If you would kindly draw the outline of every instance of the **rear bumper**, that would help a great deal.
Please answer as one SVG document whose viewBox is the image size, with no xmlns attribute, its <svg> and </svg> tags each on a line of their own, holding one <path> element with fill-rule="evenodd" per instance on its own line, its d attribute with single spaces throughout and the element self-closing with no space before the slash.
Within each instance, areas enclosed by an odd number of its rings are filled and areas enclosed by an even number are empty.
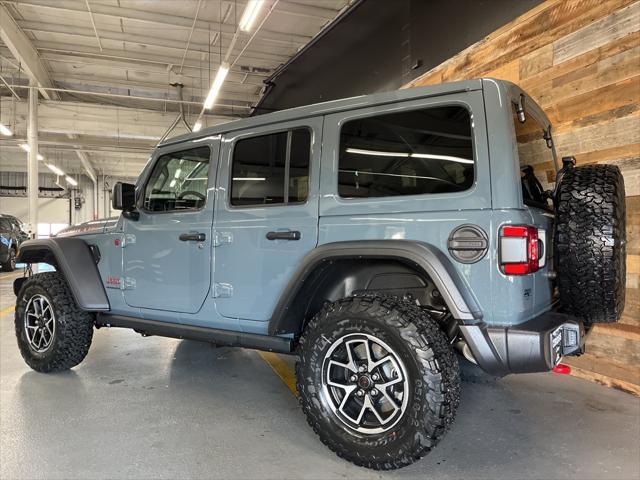
<svg viewBox="0 0 640 480">
<path fill-rule="evenodd" d="M 551 311 L 521 324 L 507 327 L 490 327 L 484 324 L 460 326 L 461 332 L 477 364 L 488 373 L 500 376 L 512 373 L 527 373 L 549 371 L 558 364 L 562 356 L 581 354 L 584 350 L 585 330 L 582 321 L 567 315 Z"/>
</svg>

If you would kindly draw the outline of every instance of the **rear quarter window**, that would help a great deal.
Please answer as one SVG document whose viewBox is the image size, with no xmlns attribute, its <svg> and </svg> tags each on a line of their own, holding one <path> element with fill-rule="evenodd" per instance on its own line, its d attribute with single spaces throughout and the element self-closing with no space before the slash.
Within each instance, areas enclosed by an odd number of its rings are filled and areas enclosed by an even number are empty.
<svg viewBox="0 0 640 480">
<path fill-rule="evenodd" d="M 470 113 L 466 108 L 459 106 L 441 106 L 367 117 L 346 122 L 340 132 L 338 187 L 339 195 L 344 198 L 360 198 L 449 193 L 467 190 L 473 185 L 475 174 L 475 160 L 473 154 L 472 129 Z"/>
</svg>

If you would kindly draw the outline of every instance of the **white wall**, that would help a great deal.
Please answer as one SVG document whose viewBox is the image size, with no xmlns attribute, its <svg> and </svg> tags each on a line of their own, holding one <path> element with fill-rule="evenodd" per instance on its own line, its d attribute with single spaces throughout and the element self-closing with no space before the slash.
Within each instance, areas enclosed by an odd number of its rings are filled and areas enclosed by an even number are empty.
<svg viewBox="0 0 640 480">
<path fill-rule="evenodd" d="M 38 223 L 42 223 L 69 224 L 69 199 L 45 198 L 38 198 Z M 0 197 L 0 213 L 12 215 L 23 221 L 24 223 L 28 223 L 28 201 L 27 197 Z"/>
</svg>

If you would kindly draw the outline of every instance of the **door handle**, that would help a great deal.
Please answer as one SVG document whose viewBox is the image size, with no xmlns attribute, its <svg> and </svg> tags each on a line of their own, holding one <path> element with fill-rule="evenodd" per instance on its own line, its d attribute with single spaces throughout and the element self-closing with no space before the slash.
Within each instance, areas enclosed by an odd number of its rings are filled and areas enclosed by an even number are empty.
<svg viewBox="0 0 640 480">
<path fill-rule="evenodd" d="M 207 236 L 203 233 L 184 233 L 179 235 L 179 240 L 184 241 L 192 241 L 201 242 L 205 241 L 206 237 Z"/>
<path fill-rule="evenodd" d="M 266 234 L 266 238 L 269 240 L 300 240 L 302 234 L 298 231 L 271 231 Z"/>
</svg>

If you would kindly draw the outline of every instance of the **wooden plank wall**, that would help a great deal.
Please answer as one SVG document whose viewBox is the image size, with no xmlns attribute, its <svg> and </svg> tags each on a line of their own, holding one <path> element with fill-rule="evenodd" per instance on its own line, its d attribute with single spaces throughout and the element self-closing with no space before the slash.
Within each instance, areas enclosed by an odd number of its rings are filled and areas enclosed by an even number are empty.
<svg viewBox="0 0 640 480">
<path fill-rule="evenodd" d="M 513 81 L 521 86 L 544 108 L 554 125 L 554 133 L 559 155 L 574 155 L 579 165 L 590 163 L 612 163 L 621 167 L 626 183 L 628 229 L 627 298 L 625 312 L 619 324 L 597 326 L 588 339 L 586 355 L 569 359 L 575 375 L 590 379 L 640 395 L 640 2 L 632 0 L 548 0 L 410 83 L 406 87 L 427 85 L 472 78 L 491 77 Z M 547 182 L 554 180 L 552 165 L 547 165 Z"/>
</svg>

